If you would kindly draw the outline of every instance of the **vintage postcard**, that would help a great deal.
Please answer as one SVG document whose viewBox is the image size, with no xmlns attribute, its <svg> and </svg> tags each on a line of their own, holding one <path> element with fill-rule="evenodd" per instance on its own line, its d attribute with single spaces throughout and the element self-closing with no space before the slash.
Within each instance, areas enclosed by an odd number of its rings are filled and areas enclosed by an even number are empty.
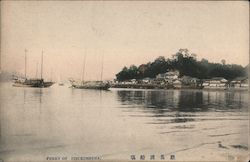
<svg viewBox="0 0 250 162">
<path fill-rule="evenodd" d="M 155 162 L 220 161 L 245 162 L 249 161 L 249 77 L 249 1 L 243 1 L 55 1 L 13 1 L 0 1 L 1 8 L 0 23 L 1 30 L 0 67 L 0 162 L 53 162 L 118 161 Z"/>
</svg>

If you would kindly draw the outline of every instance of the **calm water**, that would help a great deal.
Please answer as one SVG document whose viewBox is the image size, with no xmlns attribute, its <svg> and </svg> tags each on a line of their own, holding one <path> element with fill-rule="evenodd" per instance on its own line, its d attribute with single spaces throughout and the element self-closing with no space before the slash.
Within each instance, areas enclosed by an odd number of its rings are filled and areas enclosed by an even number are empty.
<svg viewBox="0 0 250 162">
<path fill-rule="evenodd" d="M 114 89 L 107 91 L 72 89 L 67 86 L 62 86 L 54 85 L 50 88 L 45 89 L 25 88 L 12 87 L 10 83 L 0 83 L 0 100 L 1 104 L 0 111 L 0 159 L 7 161 L 43 161 L 50 157 L 67 157 L 69 161 L 73 157 L 80 157 L 97 156 L 102 159 L 117 159 L 130 160 L 133 154 L 139 161 L 141 155 L 145 155 L 145 160 L 149 160 L 151 155 L 155 155 L 155 160 L 162 160 L 160 156 L 164 155 L 166 161 L 170 160 L 171 155 L 174 155 L 176 160 L 211 160 L 213 159 L 225 161 L 231 160 L 244 159 L 248 152 L 248 104 L 249 96 L 247 92 L 209 91 L 194 90 L 148 90 Z"/>
</svg>

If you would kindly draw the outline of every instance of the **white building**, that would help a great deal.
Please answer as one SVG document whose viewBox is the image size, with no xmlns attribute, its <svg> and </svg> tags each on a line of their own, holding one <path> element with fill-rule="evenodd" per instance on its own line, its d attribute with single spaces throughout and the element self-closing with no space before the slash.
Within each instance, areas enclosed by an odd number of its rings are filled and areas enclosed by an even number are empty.
<svg viewBox="0 0 250 162">
<path fill-rule="evenodd" d="M 179 75 L 179 71 L 170 71 L 165 73 L 159 74 L 155 77 L 158 79 L 172 80 L 174 80 L 178 79 Z"/>
<path fill-rule="evenodd" d="M 226 88 L 228 84 L 228 80 L 227 80 L 222 77 L 215 77 L 211 79 L 204 80 L 202 86 L 205 88 L 217 88 L 221 89 L 222 87 L 222 89 Z"/>
</svg>

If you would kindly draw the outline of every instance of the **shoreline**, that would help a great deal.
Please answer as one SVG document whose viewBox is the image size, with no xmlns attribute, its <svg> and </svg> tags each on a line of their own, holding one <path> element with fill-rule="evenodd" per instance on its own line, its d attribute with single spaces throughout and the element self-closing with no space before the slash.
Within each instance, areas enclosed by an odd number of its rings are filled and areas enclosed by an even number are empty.
<svg viewBox="0 0 250 162">
<path fill-rule="evenodd" d="M 248 88 L 237 88 L 229 87 L 231 88 L 223 87 L 217 87 L 219 88 L 214 87 L 208 88 L 188 86 L 179 87 L 175 87 L 172 85 L 161 85 L 143 84 L 118 84 L 114 85 L 111 85 L 110 89 L 111 88 L 116 88 L 133 89 L 148 89 L 165 90 L 197 90 L 214 91 L 248 91 Z"/>
</svg>

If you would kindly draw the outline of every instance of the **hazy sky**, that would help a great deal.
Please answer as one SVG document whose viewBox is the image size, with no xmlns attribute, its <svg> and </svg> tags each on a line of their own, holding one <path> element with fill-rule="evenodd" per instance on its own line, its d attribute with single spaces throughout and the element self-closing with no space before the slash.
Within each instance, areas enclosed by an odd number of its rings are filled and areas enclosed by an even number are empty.
<svg viewBox="0 0 250 162">
<path fill-rule="evenodd" d="M 28 50 L 27 56 L 28 58 L 28 76 L 34 77 L 36 73 L 36 66 L 40 64 L 41 51 L 44 50 L 44 75 L 48 80 L 52 71 L 53 79 L 63 78 L 81 78 L 82 69 L 84 54 L 86 54 L 85 79 L 96 80 L 100 79 L 102 57 L 103 55 L 103 79 L 109 79 L 114 78 L 116 73 L 120 71 L 124 66 L 129 66 L 132 64 L 138 65 L 152 61 L 159 56 L 171 57 L 174 54 L 181 48 L 188 48 L 191 53 L 197 53 L 198 59 L 205 58 L 213 62 L 220 62 L 223 58 L 228 63 L 233 63 L 240 64 L 244 66 L 248 64 L 249 60 L 249 13 L 247 1 L 236 2 L 228 1 L 209 1 L 205 2 L 191 1 L 176 2 L 172 1 L 167 2 L 161 1 L 138 1 L 134 2 L 130 1 L 110 1 L 106 2 L 100 1 L 25 1 L 1 1 L 1 60 L 2 70 L 13 71 L 24 73 L 24 48 Z"/>
</svg>

